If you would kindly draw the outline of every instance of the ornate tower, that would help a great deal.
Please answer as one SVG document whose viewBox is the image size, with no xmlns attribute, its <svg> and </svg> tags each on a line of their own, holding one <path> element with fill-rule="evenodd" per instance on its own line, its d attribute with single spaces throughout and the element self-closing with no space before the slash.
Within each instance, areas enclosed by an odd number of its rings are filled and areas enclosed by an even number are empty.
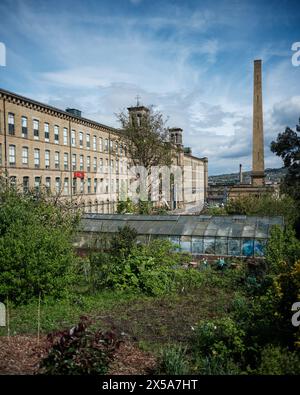
<svg viewBox="0 0 300 395">
<path fill-rule="evenodd" d="M 254 60 L 254 81 L 253 104 L 253 140 L 252 163 L 252 186 L 264 186 L 264 179 L 265 175 L 264 170 L 264 146 L 263 123 L 263 117 L 262 94 L 262 64 L 261 60 Z"/>
<path fill-rule="evenodd" d="M 141 119 L 148 116 L 150 111 L 148 108 L 142 105 L 141 105 L 139 101 L 140 98 L 137 94 L 136 100 L 137 98 L 137 102 L 136 106 L 131 107 L 127 108 L 130 116 L 131 121 L 136 120 L 137 124 L 140 125 L 141 123 Z"/>
<path fill-rule="evenodd" d="M 170 142 L 174 143 L 176 146 L 181 147 L 183 146 L 183 141 L 182 136 L 183 130 L 180 128 L 169 128 L 169 132 Z"/>
</svg>

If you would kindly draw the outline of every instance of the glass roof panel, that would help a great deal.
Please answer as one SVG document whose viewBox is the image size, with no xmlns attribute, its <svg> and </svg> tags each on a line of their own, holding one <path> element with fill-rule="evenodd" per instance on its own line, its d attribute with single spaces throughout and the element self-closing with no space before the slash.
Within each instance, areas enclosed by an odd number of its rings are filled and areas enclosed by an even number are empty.
<svg viewBox="0 0 300 395">
<path fill-rule="evenodd" d="M 185 215 L 180 216 L 176 215 L 154 216 L 150 216 L 126 214 L 125 215 L 117 214 L 85 214 L 81 221 L 82 231 L 89 232 L 93 232 L 114 233 L 118 231 L 118 228 L 128 225 L 135 228 L 139 234 L 164 235 L 177 235 L 201 237 L 211 237 L 256 238 L 264 239 L 269 237 L 271 225 L 278 224 L 283 227 L 283 217 L 227 216 L 207 216 Z"/>
</svg>

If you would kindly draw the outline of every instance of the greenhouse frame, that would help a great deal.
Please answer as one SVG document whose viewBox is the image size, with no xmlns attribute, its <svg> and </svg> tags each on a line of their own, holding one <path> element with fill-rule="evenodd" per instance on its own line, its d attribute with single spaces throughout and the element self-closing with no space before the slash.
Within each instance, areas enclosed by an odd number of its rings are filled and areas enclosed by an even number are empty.
<svg viewBox="0 0 300 395">
<path fill-rule="evenodd" d="M 215 256 L 263 257 L 272 226 L 277 225 L 283 228 L 284 224 L 283 217 L 279 216 L 274 217 L 246 216 L 235 215 L 231 216 L 183 215 L 165 215 L 161 216 L 149 215 L 115 214 L 85 214 L 82 219 L 80 232 L 75 244 L 76 248 L 88 248 L 93 241 L 97 248 L 97 240 L 100 234 L 110 236 L 126 225 L 135 229 L 138 234 L 138 241 L 145 243 L 155 238 L 167 239 L 176 245 L 177 250 L 188 252 L 196 256 L 210 255 Z"/>
</svg>

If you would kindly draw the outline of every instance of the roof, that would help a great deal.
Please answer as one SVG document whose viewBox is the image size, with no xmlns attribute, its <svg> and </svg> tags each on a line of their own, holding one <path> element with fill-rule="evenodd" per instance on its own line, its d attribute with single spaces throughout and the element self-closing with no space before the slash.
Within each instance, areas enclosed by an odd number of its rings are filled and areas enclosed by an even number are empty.
<svg viewBox="0 0 300 395">
<path fill-rule="evenodd" d="M 76 121 L 83 122 L 88 122 L 98 127 L 106 129 L 114 133 L 119 134 L 121 129 L 117 129 L 86 118 L 79 116 L 77 116 L 67 111 L 62 110 L 58 108 L 26 97 L 20 95 L 6 90 L 1 88 L 0 89 L 0 96 L 3 95 L 10 96 L 19 100 L 22 100 L 33 104 L 34 105 L 45 108 L 49 110 L 54 111 L 63 115 L 67 117 L 67 118 L 76 119 Z"/>
<path fill-rule="evenodd" d="M 136 229 L 139 235 L 151 235 L 209 237 L 251 238 L 258 238 L 265 239 L 269 237 L 271 228 L 274 225 L 284 226 L 284 218 L 279 216 L 273 217 L 243 216 L 208 216 L 202 215 L 198 216 L 192 215 L 170 215 L 158 216 L 123 214 L 85 214 L 81 221 L 82 232 L 116 233 L 120 227 L 127 225 Z"/>
</svg>

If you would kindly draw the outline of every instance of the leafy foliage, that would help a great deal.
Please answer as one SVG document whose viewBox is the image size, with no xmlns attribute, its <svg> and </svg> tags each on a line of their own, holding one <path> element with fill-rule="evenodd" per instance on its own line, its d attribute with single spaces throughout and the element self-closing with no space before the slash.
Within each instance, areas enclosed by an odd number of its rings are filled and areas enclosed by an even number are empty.
<svg viewBox="0 0 300 395">
<path fill-rule="evenodd" d="M 231 199 L 225 207 L 226 213 L 232 215 L 236 214 L 241 215 L 250 215 L 273 216 L 283 216 L 286 224 L 293 225 L 299 216 L 296 204 L 292 197 L 289 196 L 275 197 L 269 194 L 263 194 L 259 196 L 252 195 L 239 197 L 238 199 Z"/>
<path fill-rule="evenodd" d="M 0 299 L 8 298 L 15 303 L 26 303 L 32 298 L 41 295 L 61 296 L 72 278 L 71 268 L 74 258 L 72 242 L 72 236 L 78 222 L 78 218 L 71 209 L 56 205 L 46 196 L 29 193 L 25 195 L 20 194 L 17 190 L 8 187 L 1 189 L 0 194 Z"/>
<path fill-rule="evenodd" d="M 58 375 L 70 375 L 103 374 L 107 372 L 108 366 L 113 354 L 121 342 L 114 331 L 110 331 L 104 333 L 99 330 L 95 332 L 90 331 L 88 327 L 90 323 L 86 317 L 81 317 L 80 322 L 74 327 L 69 330 L 62 331 L 49 334 L 48 337 L 51 347 L 47 356 L 43 360 L 40 367 L 43 374 Z"/>
<path fill-rule="evenodd" d="M 279 133 L 276 141 L 271 141 L 271 151 L 275 153 L 282 158 L 285 167 L 288 171 L 284 179 L 283 190 L 285 191 L 297 201 L 300 202 L 300 161 L 299 163 L 300 155 L 300 137 L 298 133 L 296 133 L 300 131 L 300 126 L 298 125 L 295 132 L 288 126 L 283 133 Z"/>
<path fill-rule="evenodd" d="M 182 347 L 181 345 L 169 345 L 162 349 L 160 354 L 160 358 L 157 370 L 157 374 L 163 373 L 169 375 L 181 375 L 188 374 L 188 370 L 189 368 L 187 359 L 186 355 L 187 351 L 186 347 Z"/>
<path fill-rule="evenodd" d="M 172 162 L 172 147 L 168 140 L 168 131 L 165 125 L 162 114 L 151 109 L 148 113 L 143 116 L 139 117 L 135 115 L 131 116 L 123 112 L 117 115 L 117 116 L 122 128 L 121 138 L 126 146 L 129 154 L 133 162 L 136 166 L 140 165 L 148 169 L 153 166 L 164 165 L 170 165 Z"/>
</svg>

